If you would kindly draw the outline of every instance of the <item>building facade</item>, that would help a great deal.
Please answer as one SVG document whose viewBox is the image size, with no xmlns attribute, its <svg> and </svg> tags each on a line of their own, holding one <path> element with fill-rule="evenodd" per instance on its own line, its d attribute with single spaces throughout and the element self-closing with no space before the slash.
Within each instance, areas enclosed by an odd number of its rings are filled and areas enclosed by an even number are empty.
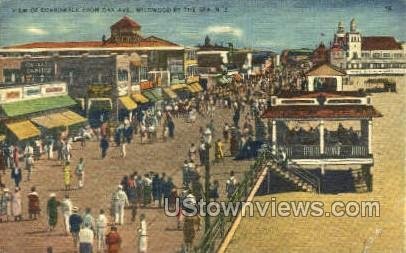
<svg viewBox="0 0 406 253">
<path fill-rule="evenodd" d="M 345 69 L 348 75 L 402 75 L 406 74 L 406 64 L 405 43 L 398 42 L 394 37 L 388 36 L 364 36 L 358 31 L 355 19 L 352 19 L 350 23 L 350 28 L 349 32 L 345 32 L 344 26 L 342 22 L 339 22 L 337 32 L 335 33 L 334 40 L 330 49 L 330 63 L 340 68 Z"/>
</svg>

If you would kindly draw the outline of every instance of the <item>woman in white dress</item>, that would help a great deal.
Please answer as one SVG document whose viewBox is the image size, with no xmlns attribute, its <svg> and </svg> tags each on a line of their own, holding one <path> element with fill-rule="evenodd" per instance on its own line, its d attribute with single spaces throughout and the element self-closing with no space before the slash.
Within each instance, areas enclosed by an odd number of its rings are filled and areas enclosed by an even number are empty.
<svg viewBox="0 0 406 253">
<path fill-rule="evenodd" d="M 142 214 L 140 216 L 140 225 L 138 229 L 139 242 L 138 245 L 138 252 L 141 253 L 146 253 L 147 251 L 147 225 L 145 220 L 145 216 L 146 215 Z"/>
</svg>

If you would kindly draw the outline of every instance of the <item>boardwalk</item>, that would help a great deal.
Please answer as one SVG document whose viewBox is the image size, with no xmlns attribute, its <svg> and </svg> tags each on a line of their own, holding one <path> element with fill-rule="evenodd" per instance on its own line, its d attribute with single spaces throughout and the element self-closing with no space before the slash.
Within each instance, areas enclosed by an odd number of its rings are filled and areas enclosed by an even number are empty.
<svg viewBox="0 0 406 253">
<path fill-rule="evenodd" d="M 181 166 L 191 142 L 198 143 L 198 128 L 206 124 L 208 119 L 199 118 L 195 125 L 187 124 L 181 119 L 176 119 L 175 139 L 164 143 L 160 139 L 157 143 L 140 145 L 138 136 L 127 148 L 127 157 L 124 161 L 119 156 L 119 149 L 114 146 L 110 149 L 106 160 L 99 160 L 98 142 L 88 142 L 84 150 L 80 149 L 78 143 L 74 143 L 73 158 L 73 167 L 77 162 L 82 155 L 86 160 L 85 189 L 71 191 L 70 195 L 74 205 L 80 207 L 82 211 L 87 207 L 91 207 L 93 216 L 97 216 L 99 208 L 109 209 L 111 194 L 123 176 L 136 171 L 141 174 L 152 171 L 166 174 L 173 177 L 176 185 L 181 186 Z M 25 181 L 26 175 L 24 170 L 24 180 L 22 184 L 23 197 L 24 218 L 27 218 L 27 204 L 26 195 L 30 187 L 35 185 L 40 196 L 43 215 L 38 221 L 31 221 L 0 223 L 0 252 L 15 253 L 35 253 L 46 252 L 47 247 L 52 246 L 55 253 L 65 253 L 74 252 L 72 238 L 64 235 L 61 217 L 59 219 L 56 231 L 50 233 L 46 231 L 46 219 L 45 215 L 46 203 L 49 193 L 56 192 L 58 199 L 62 199 L 65 193 L 62 191 L 63 183 L 62 167 L 56 161 L 40 160 L 36 165 L 31 183 Z M 149 208 L 138 210 L 138 214 L 145 213 L 148 224 L 148 238 L 149 252 L 175 252 L 180 249 L 183 238 L 183 232 L 176 230 L 176 218 L 169 218 L 164 215 L 163 209 Z M 136 252 L 137 246 L 137 235 L 138 215 L 136 223 L 130 223 L 130 210 L 126 210 L 125 225 L 119 227 L 119 233 L 123 236 L 122 252 Z M 227 157 L 225 162 L 213 166 L 212 170 L 214 179 L 220 180 L 221 191 L 224 191 L 224 185 L 230 170 L 235 170 L 237 175 L 249 165 L 250 161 L 236 162 Z M 215 119 L 219 135 L 222 127 L 224 120 L 231 121 L 230 111 L 218 109 Z M 8 186 L 12 186 L 8 171 L 4 178 Z"/>
</svg>

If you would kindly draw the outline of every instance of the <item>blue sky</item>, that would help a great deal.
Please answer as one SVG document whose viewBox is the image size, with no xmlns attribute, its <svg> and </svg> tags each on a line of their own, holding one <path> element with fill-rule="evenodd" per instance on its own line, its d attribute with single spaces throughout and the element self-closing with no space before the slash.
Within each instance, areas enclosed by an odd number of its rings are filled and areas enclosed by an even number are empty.
<svg viewBox="0 0 406 253">
<path fill-rule="evenodd" d="M 406 40 L 405 22 L 406 2 L 401 0 L 395 1 L 383 0 L 371 1 L 337 0 L 236 0 L 232 1 L 218 0 L 149 0 L 93 1 L 73 0 L 69 1 L 57 0 L 53 1 L 37 0 L 0 0 L 0 46 L 38 41 L 71 41 L 100 40 L 103 34 L 109 35 L 109 26 L 126 14 L 142 24 L 142 34 L 147 35 L 155 35 L 185 45 L 195 45 L 202 42 L 207 33 L 215 42 L 222 43 L 232 42 L 240 47 L 266 48 L 278 51 L 287 48 L 315 47 L 322 39 L 327 44 L 331 39 L 336 29 L 338 21 L 342 20 L 348 30 L 350 20 L 354 17 L 357 21 L 359 31 L 364 35 L 389 35 L 394 36 L 399 40 Z M 83 9 L 79 12 L 60 13 L 40 12 L 41 8 L 100 8 L 98 12 L 84 12 Z M 172 9 L 170 13 L 137 12 L 137 8 L 148 8 L 157 7 Z M 196 7 L 196 12 L 186 11 L 184 7 Z M 211 11 L 200 12 L 200 7 L 210 8 Z M 27 9 L 27 13 L 19 13 L 18 8 Z M 121 11 L 117 8 L 129 9 L 129 13 Z M 172 8 L 181 8 L 178 12 L 174 13 Z M 392 10 L 388 11 L 384 6 L 391 6 Z M 220 8 L 218 13 L 214 8 Z"/>
</svg>

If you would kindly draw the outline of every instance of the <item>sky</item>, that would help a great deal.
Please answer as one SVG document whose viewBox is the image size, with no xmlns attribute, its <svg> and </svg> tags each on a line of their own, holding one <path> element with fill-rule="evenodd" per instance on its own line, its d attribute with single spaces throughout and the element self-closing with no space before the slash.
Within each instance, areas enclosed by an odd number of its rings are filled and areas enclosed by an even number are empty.
<svg viewBox="0 0 406 253">
<path fill-rule="evenodd" d="M 194 46 L 204 41 L 204 37 L 208 34 L 215 43 L 226 45 L 231 42 L 238 47 L 242 47 L 273 50 L 278 52 L 286 48 L 314 48 L 323 40 L 327 45 L 332 39 L 339 21 L 343 21 L 348 31 L 351 18 L 355 18 L 358 29 L 363 36 L 384 35 L 393 36 L 400 41 L 406 41 L 406 0 L 386 0 L 365 1 L 347 0 L 203 0 L 109 0 L 88 1 L 78 0 L 34 0 L 0 0 L 0 46 L 42 41 L 76 41 L 101 40 L 104 33 L 108 38 L 110 32 L 109 27 L 123 16 L 128 15 L 142 25 L 142 35 L 154 35 L 187 46 Z M 50 12 L 50 8 L 59 8 L 57 12 Z M 71 8 L 71 11 L 62 12 L 63 8 Z"/>
</svg>

